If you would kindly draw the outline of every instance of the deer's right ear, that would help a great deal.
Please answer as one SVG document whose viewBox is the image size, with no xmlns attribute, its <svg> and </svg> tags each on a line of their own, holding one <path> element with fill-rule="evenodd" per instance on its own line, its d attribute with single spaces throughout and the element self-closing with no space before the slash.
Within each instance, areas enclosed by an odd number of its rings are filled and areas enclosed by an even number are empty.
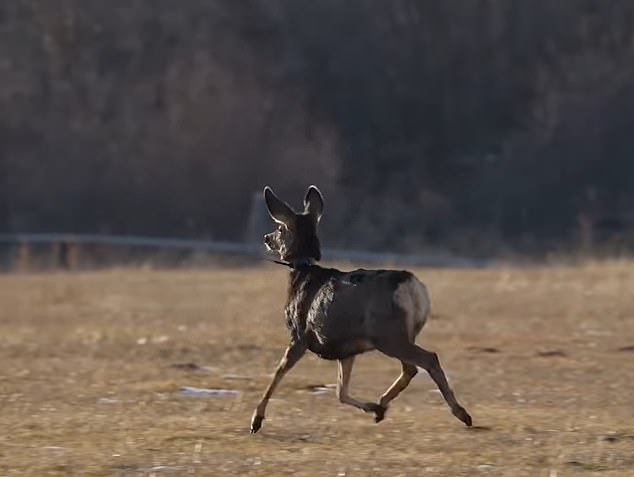
<svg viewBox="0 0 634 477">
<path fill-rule="evenodd" d="M 324 200 L 322 194 L 316 186 L 310 185 L 305 195 L 304 202 L 305 211 L 315 218 L 317 223 L 319 222 L 323 213 L 324 205 Z"/>
<path fill-rule="evenodd" d="M 292 208 L 286 203 L 277 197 L 277 196 L 269 186 L 264 187 L 264 197 L 268 211 L 271 217 L 275 222 L 287 225 L 291 222 L 295 214 Z"/>
</svg>

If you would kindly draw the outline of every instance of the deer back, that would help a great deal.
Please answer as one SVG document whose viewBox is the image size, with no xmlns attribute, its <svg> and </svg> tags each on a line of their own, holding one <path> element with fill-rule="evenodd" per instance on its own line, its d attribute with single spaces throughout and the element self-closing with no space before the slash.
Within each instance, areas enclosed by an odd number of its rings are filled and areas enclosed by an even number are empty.
<svg viewBox="0 0 634 477">
<path fill-rule="evenodd" d="M 428 308 L 428 298 L 419 295 L 426 292 L 418 280 L 409 271 L 369 270 L 360 269 L 345 273 L 335 269 L 327 269 L 317 266 L 312 266 L 303 271 L 293 271 L 286 310 L 287 323 L 294 337 L 306 340 L 310 350 L 327 359 L 339 359 L 373 349 L 377 340 L 388 338 L 407 338 L 413 336 L 418 323 L 425 320 Z"/>
</svg>

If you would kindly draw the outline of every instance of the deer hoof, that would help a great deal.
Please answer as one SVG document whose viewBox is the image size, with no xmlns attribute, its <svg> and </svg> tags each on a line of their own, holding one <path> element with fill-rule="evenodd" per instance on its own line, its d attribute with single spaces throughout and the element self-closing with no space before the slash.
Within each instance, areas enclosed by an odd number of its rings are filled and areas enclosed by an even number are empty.
<svg viewBox="0 0 634 477">
<path fill-rule="evenodd" d="M 379 423 L 380 422 L 384 419 L 387 408 L 379 404 L 372 403 L 368 403 L 368 407 L 366 411 L 367 412 L 373 412 L 375 415 L 375 423 Z"/>
<path fill-rule="evenodd" d="M 458 406 L 453 410 L 453 414 L 467 426 L 470 427 L 472 426 L 472 419 L 465 409 L 460 406 Z"/>
<path fill-rule="evenodd" d="M 264 420 L 264 416 L 254 415 L 251 422 L 250 433 L 254 434 L 259 431 L 262 425 L 262 421 Z"/>
<path fill-rule="evenodd" d="M 387 408 L 379 405 L 375 411 L 375 423 L 378 423 L 382 421 L 385 417 L 385 413 L 387 410 Z"/>
</svg>

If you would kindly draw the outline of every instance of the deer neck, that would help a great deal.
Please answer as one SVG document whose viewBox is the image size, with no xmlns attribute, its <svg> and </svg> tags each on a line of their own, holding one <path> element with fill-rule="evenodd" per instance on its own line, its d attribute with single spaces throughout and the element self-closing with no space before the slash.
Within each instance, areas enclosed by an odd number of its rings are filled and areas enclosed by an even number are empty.
<svg viewBox="0 0 634 477">
<path fill-rule="evenodd" d="M 300 270 L 308 268 L 313 265 L 314 265 L 315 261 L 314 259 L 310 258 L 298 258 L 289 261 L 288 264 L 289 267 L 294 270 Z"/>
<path fill-rule="evenodd" d="M 310 266 L 315 265 L 315 260 L 311 258 L 303 258 L 299 259 L 295 259 L 288 261 L 267 259 L 267 261 L 278 264 L 286 266 L 292 269 L 297 271 L 310 268 Z"/>
</svg>

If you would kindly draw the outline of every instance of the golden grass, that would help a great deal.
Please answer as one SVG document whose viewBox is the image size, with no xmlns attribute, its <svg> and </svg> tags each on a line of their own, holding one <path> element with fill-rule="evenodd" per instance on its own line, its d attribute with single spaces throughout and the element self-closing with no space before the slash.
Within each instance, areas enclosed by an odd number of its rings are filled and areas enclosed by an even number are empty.
<svg viewBox="0 0 634 477">
<path fill-rule="evenodd" d="M 289 374 L 271 401 L 263 428 L 255 437 L 248 434 L 249 418 L 288 340 L 281 313 L 286 285 L 286 271 L 271 265 L 256 269 L 189 271 L 115 270 L 95 273 L 11 275 L 0 276 L 0 476 L 76 475 L 87 476 L 238 475 L 357 476 L 480 475 L 513 476 L 634 476 L 634 263 L 623 262 L 572 267 L 503 268 L 477 271 L 417 270 L 432 292 L 433 314 L 418 343 L 438 352 L 458 397 L 473 416 L 476 429 L 468 430 L 452 416 L 429 378 L 422 373 L 392 405 L 385 421 L 376 426 L 370 416 L 338 403 L 332 393 L 313 395 L 309 386 L 336 382 L 336 365 L 307 355 Z M 359 358 L 353 374 L 352 392 L 355 397 L 375 400 L 400 372 L 399 364 L 374 352 Z M 240 396 L 205 399 L 179 396 L 179 386 L 235 389 Z M 211 367 L 206 372 L 172 366 L 188 363 Z"/>
</svg>

